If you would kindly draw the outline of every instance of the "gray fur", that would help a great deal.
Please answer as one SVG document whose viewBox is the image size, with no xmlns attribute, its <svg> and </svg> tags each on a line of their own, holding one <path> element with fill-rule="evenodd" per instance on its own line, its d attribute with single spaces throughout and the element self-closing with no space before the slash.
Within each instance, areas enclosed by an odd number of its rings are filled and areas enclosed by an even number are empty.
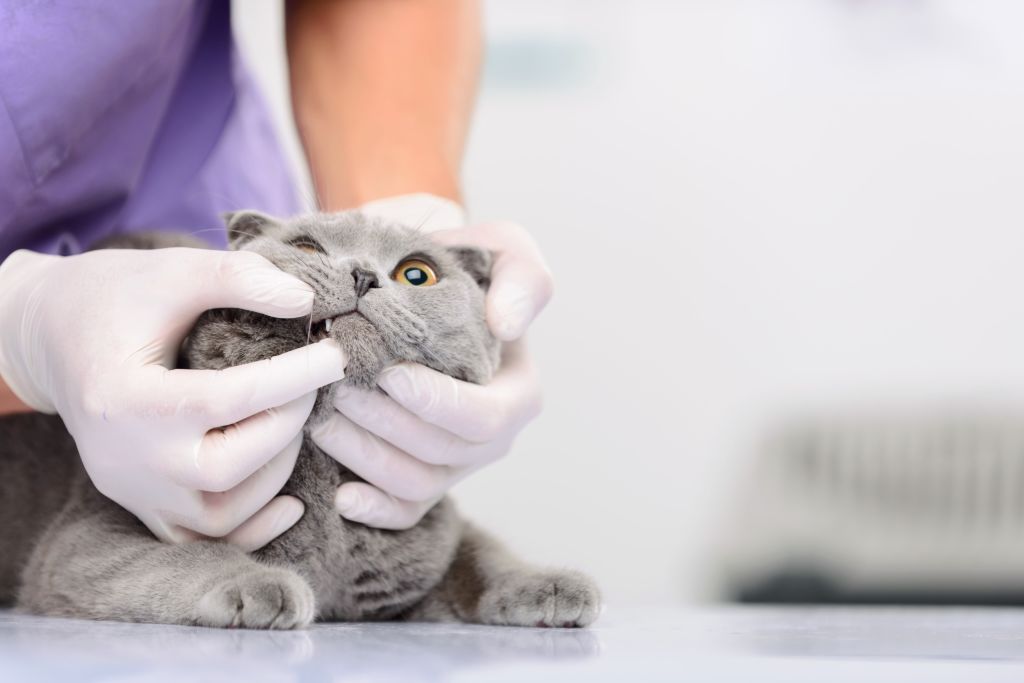
<svg viewBox="0 0 1024 683">
<path fill-rule="evenodd" d="M 0 601 L 38 614 L 227 627 L 297 628 L 313 621 L 405 619 L 533 626 L 586 626 L 596 618 L 600 597 L 592 581 L 577 572 L 537 570 L 513 558 L 495 541 L 460 518 L 448 498 L 440 500 L 415 527 L 404 531 L 379 530 L 340 518 L 332 505 L 338 485 L 360 479 L 306 440 L 284 492 L 302 499 L 306 513 L 293 528 L 251 556 L 220 541 L 199 541 L 176 546 L 158 542 L 139 521 L 95 490 L 80 464 L 73 441 L 57 417 L 32 414 L 0 418 Z M 379 370 L 396 361 L 415 361 L 469 382 L 487 382 L 497 367 L 499 348 L 483 321 L 483 297 L 489 281 L 490 255 L 473 247 L 443 248 L 413 230 L 373 221 L 357 213 L 305 216 L 285 222 L 250 211 L 226 216 L 234 248 L 255 251 L 311 285 L 316 293 L 312 319 L 278 320 L 238 310 L 209 311 L 200 318 L 184 347 L 183 362 L 194 368 L 221 368 L 266 358 L 300 346 L 325 334 L 322 319 L 334 320 L 330 333 L 351 357 L 342 385 L 375 392 Z M 391 279 L 394 266 L 413 254 L 437 266 L 438 284 L 414 288 Z M 170 245 L 166 235 L 118 239 L 106 246 L 145 248 Z M 322 388 L 306 431 L 330 414 L 333 387 Z M 352 273 L 357 267 L 377 274 L 377 285 L 358 298 Z M 316 240 L 324 253 L 308 254 L 291 245 L 295 239 Z"/>
</svg>

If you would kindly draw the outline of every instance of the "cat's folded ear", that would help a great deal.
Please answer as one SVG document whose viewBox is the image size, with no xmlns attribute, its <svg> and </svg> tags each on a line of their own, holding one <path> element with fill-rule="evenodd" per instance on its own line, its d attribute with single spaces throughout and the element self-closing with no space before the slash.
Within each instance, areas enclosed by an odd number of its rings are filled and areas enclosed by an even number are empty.
<svg viewBox="0 0 1024 683">
<path fill-rule="evenodd" d="M 482 289 L 487 290 L 490 284 L 493 259 L 491 252 L 474 246 L 453 246 L 447 248 L 448 252 L 453 255 L 463 269 L 468 272 Z"/>
<path fill-rule="evenodd" d="M 253 239 L 265 233 L 267 229 L 279 225 L 279 220 L 269 215 L 253 210 L 241 210 L 221 214 L 226 225 L 229 245 L 233 249 L 239 249 Z"/>
</svg>

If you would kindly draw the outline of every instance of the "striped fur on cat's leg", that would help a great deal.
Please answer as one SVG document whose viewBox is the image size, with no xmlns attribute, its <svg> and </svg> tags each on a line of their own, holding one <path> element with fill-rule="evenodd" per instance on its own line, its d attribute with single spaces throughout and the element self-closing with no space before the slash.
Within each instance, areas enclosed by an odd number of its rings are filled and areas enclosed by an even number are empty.
<svg viewBox="0 0 1024 683">
<path fill-rule="evenodd" d="M 260 564 L 234 545 L 211 541 L 200 541 L 176 545 L 159 542 L 134 516 L 94 492 L 87 492 L 84 500 L 68 506 L 39 542 L 22 575 L 17 605 L 36 614 L 95 619 L 228 627 L 288 629 L 305 626 L 311 621 L 315 610 L 312 592 L 304 580 L 292 570 Z"/>
<path fill-rule="evenodd" d="M 464 529 L 456 555 L 443 579 L 428 595 L 404 617 L 411 621 L 457 621 L 495 625 L 557 627 L 584 627 L 595 621 L 600 609 L 600 594 L 594 582 L 582 573 L 571 570 L 545 570 L 528 565 L 513 556 L 491 537 L 465 522 Z"/>
</svg>

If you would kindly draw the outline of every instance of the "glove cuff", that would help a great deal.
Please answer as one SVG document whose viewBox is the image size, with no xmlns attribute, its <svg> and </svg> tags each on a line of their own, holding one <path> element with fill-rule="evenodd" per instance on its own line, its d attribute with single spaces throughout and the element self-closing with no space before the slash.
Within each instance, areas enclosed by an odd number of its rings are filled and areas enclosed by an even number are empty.
<svg viewBox="0 0 1024 683">
<path fill-rule="evenodd" d="M 47 268 L 60 257 L 40 254 L 26 250 L 19 250 L 8 256 L 0 265 L 0 376 L 17 398 L 35 410 L 51 414 L 56 412 L 53 402 L 37 381 L 32 377 L 31 368 L 36 367 L 45 368 L 47 361 L 38 339 L 32 339 L 38 325 L 32 313 L 38 309 L 38 290 L 48 276 Z"/>
<path fill-rule="evenodd" d="M 362 205 L 359 210 L 367 215 L 403 224 L 427 234 L 443 230 L 464 227 L 467 222 L 467 213 L 460 204 L 452 200 L 428 193 L 415 193 L 374 200 Z"/>
</svg>

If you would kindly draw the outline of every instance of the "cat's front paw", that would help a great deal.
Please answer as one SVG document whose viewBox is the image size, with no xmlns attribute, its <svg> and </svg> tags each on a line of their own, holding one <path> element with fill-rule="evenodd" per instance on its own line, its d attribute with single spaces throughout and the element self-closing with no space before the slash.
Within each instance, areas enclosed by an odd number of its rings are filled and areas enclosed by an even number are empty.
<svg viewBox="0 0 1024 683">
<path fill-rule="evenodd" d="M 592 580 L 581 573 L 573 571 L 532 571 L 510 573 L 499 579 L 482 594 L 478 607 L 478 615 L 482 623 L 497 625 L 550 627 L 586 627 L 595 620 L 600 610 L 600 593 Z"/>
<path fill-rule="evenodd" d="M 256 569 L 248 569 L 217 584 L 201 598 L 197 606 L 196 623 L 205 626 L 229 628 L 277 629 L 290 629 L 306 627 L 312 621 L 314 614 L 314 596 L 306 581 L 290 570 L 270 567 L 261 567 Z"/>
</svg>

